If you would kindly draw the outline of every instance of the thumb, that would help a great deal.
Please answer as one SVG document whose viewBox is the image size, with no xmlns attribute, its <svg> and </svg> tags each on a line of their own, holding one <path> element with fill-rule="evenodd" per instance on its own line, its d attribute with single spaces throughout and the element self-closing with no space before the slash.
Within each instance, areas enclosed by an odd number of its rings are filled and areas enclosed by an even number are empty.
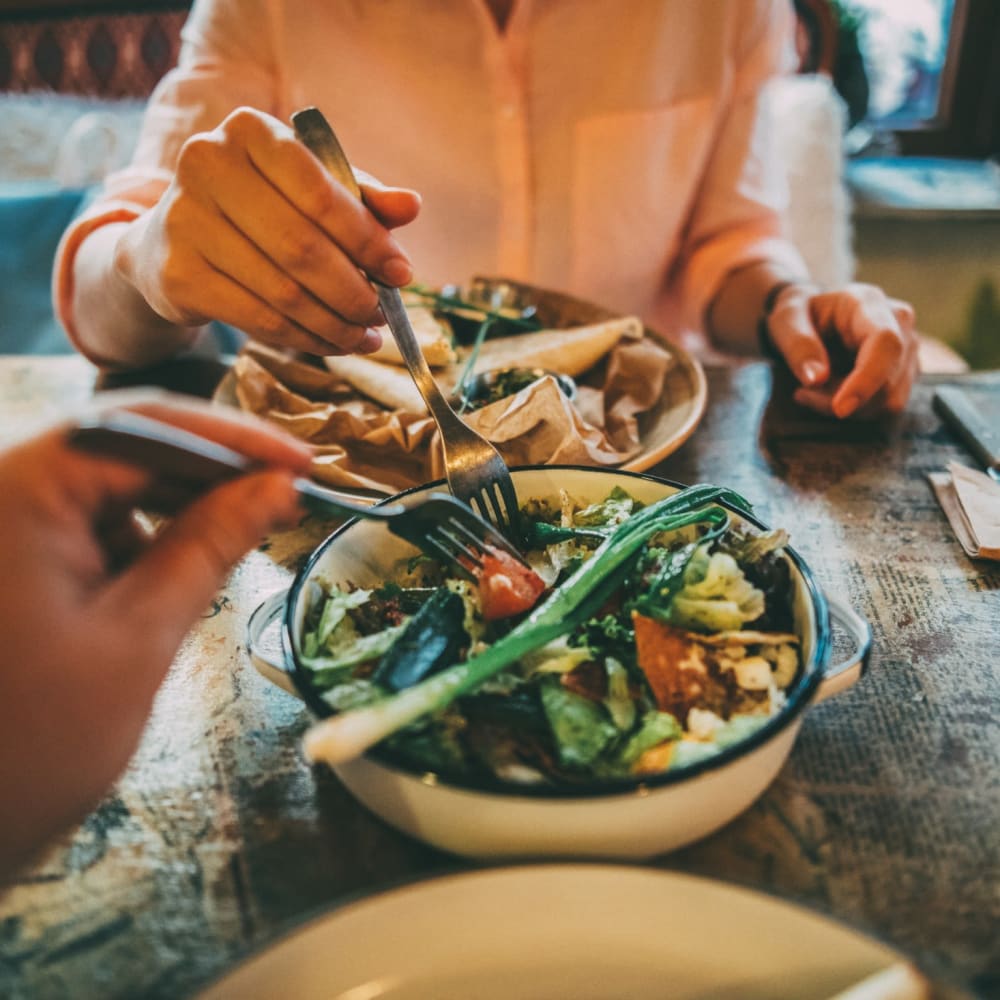
<svg viewBox="0 0 1000 1000">
<path fill-rule="evenodd" d="M 780 297 L 768 320 L 768 332 L 773 343 L 784 359 L 795 376 L 802 385 L 812 387 L 823 384 L 830 377 L 830 363 L 828 353 L 812 320 L 810 309 L 810 294 L 803 290 L 791 289 Z"/>
<path fill-rule="evenodd" d="M 394 228 L 405 225 L 413 221 L 419 213 L 422 200 L 420 194 L 412 189 L 388 186 L 368 175 L 356 170 L 356 176 L 362 191 L 364 203 L 382 224 L 388 228 Z"/>
<path fill-rule="evenodd" d="M 193 502 L 175 517 L 140 558 L 108 588 L 107 599 L 121 609 L 122 620 L 143 636 L 144 643 L 168 647 L 171 657 L 197 616 L 202 613 L 236 562 L 268 532 L 293 519 L 299 510 L 298 498 L 292 484 L 293 475 L 287 471 L 271 470 L 242 477 L 220 486 Z"/>
</svg>

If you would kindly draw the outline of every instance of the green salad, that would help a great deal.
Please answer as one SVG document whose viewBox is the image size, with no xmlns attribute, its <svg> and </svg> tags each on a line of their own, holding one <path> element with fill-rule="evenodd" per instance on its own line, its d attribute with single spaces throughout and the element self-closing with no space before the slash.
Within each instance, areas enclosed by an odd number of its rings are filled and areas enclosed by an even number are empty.
<svg viewBox="0 0 1000 1000">
<path fill-rule="evenodd" d="M 415 768 L 447 775 L 529 784 L 573 784 L 650 775 L 685 766 L 747 736 L 777 712 L 801 667 L 798 636 L 794 635 L 790 570 L 783 531 L 761 532 L 733 521 L 717 500 L 748 510 L 737 493 L 699 485 L 645 507 L 619 487 L 597 504 L 583 504 L 566 493 L 525 503 L 529 571 L 501 553 L 488 553 L 471 581 L 422 556 L 402 562 L 389 578 L 368 589 L 330 580 L 307 617 L 298 658 L 315 689 L 340 718 L 350 714 L 375 726 L 370 737 Z"/>
</svg>

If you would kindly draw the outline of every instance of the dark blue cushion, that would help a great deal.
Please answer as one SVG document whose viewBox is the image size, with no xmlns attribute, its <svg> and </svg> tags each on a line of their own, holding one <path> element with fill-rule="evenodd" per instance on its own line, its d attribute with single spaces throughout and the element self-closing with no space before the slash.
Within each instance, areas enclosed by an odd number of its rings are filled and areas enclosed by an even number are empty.
<svg viewBox="0 0 1000 1000">
<path fill-rule="evenodd" d="M 51 296 L 51 281 L 55 253 L 62 235 L 69 223 L 86 206 L 96 188 L 66 189 L 48 181 L 0 182 L 0 354 L 49 354 L 72 353 L 74 349 L 54 314 Z M 235 354 L 245 338 L 242 333 L 221 323 L 212 323 L 208 340 L 200 345 L 198 353 Z"/>
<path fill-rule="evenodd" d="M 62 234 L 87 197 L 89 189 L 63 189 L 48 181 L 0 183 L 0 354 L 55 354 L 72 352 L 73 348 L 52 312 L 51 283 L 54 255 Z"/>
</svg>

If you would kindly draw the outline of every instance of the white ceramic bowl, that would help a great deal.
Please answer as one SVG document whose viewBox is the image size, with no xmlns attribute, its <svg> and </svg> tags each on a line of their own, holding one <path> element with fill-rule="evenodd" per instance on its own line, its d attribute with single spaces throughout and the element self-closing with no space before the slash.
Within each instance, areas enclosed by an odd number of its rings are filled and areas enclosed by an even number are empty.
<svg viewBox="0 0 1000 1000">
<path fill-rule="evenodd" d="M 871 640 L 869 625 L 847 606 L 824 596 L 803 561 L 789 549 L 796 630 L 800 637 L 803 664 L 781 711 L 748 738 L 688 767 L 632 781 L 557 789 L 456 781 L 407 766 L 378 749 L 334 769 L 341 780 L 365 806 L 395 827 L 430 844 L 464 856 L 483 858 L 563 857 L 643 859 L 683 846 L 718 829 L 747 808 L 770 785 L 790 751 L 808 705 L 853 684 L 865 666 Z M 296 653 L 311 600 L 316 600 L 318 580 L 350 581 L 360 587 L 384 581 L 398 561 L 414 550 L 375 521 L 357 520 L 345 524 L 318 546 L 289 589 L 265 601 L 250 618 L 248 645 L 256 667 L 273 681 L 303 698 L 316 716 L 330 715 L 330 709 L 311 685 L 309 672 L 297 666 Z M 548 466 L 512 470 L 520 498 L 556 496 L 561 487 L 586 503 L 602 500 L 616 484 L 646 504 L 675 492 L 679 486 L 657 478 L 614 470 Z M 848 660 L 831 666 L 831 613 L 856 639 L 856 650 Z M 283 656 L 279 663 L 262 654 L 261 635 L 280 618 Z M 440 482 L 399 494 L 409 498 L 445 488 Z"/>
</svg>

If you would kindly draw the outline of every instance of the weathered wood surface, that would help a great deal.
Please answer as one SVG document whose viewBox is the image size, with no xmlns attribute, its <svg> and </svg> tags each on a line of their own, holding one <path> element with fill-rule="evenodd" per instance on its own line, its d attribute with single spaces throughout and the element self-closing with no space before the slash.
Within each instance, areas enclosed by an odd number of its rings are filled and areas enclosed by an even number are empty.
<svg viewBox="0 0 1000 1000">
<path fill-rule="evenodd" d="M 951 459 L 972 462 L 930 409 L 933 380 L 920 384 L 906 414 L 888 425 L 844 427 L 768 402 L 771 375 L 765 365 L 710 371 L 710 409 L 694 438 L 655 471 L 676 481 L 725 481 L 753 500 L 763 519 L 788 526 L 794 543 L 829 592 L 844 596 L 873 623 L 878 653 L 869 674 L 852 690 L 809 711 L 794 750 L 776 782 L 748 812 L 709 839 L 654 862 L 659 866 L 730 879 L 816 907 L 908 951 L 931 972 L 982 996 L 1000 996 L 1000 564 L 969 561 L 953 537 L 924 477 Z M 245 656 L 246 617 L 262 598 L 286 585 L 294 569 L 325 531 L 309 521 L 298 530 L 272 539 L 242 564 L 181 649 L 132 765 L 97 811 L 0 896 L 0 994 L 12 997 L 175 997 L 189 994 L 244 955 L 323 906 L 400 881 L 461 867 L 462 863 L 395 833 L 363 810 L 327 772 L 309 769 L 298 747 L 308 717 L 297 701 L 258 676 Z M 77 360 L 0 359 L 0 437 L 11 437 L 31 419 L 85 399 L 93 384 L 93 372 Z M 966 377 L 1000 395 L 1000 373 Z"/>
</svg>

